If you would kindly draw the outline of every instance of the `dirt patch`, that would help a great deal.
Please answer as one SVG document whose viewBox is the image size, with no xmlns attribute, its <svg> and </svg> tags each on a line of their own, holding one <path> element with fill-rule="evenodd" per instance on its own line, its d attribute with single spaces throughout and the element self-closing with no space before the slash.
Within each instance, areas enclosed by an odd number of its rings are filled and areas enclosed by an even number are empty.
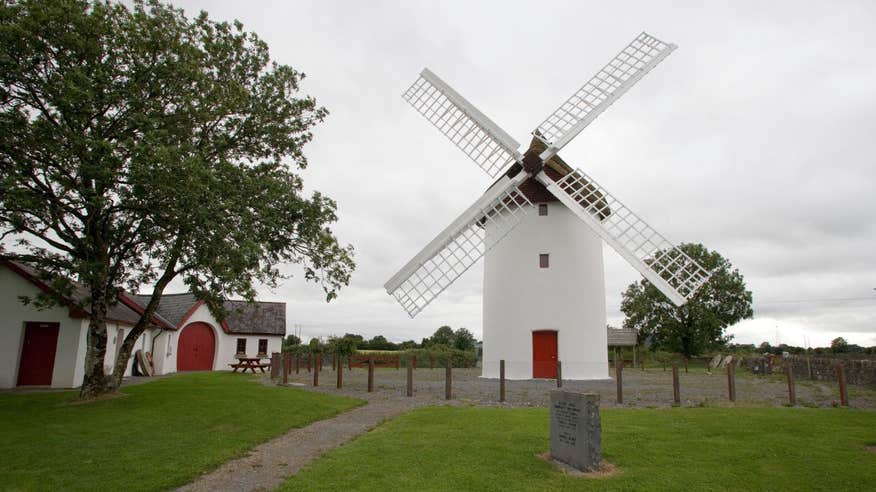
<svg viewBox="0 0 876 492">
<path fill-rule="evenodd" d="M 614 465 L 604 460 L 599 465 L 598 469 L 590 472 L 584 472 L 574 468 L 564 463 L 552 459 L 549 451 L 536 456 L 551 464 L 568 476 L 580 478 L 599 479 L 604 479 L 614 477 L 620 473 L 620 469 Z"/>
<path fill-rule="evenodd" d="M 876 454 L 876 445 L 872 445 L 870 446 L 866 446 L 865 449 L 868 452 Z"/>
<path fill-rule="evenodd" d="M 81 399 L 75 400 L 70 402 L 69 405 L 73 406 L 84 405 L 104 401 L 113 400 L 126 397 L 130 395 L 117 391 L 113 393 L 103 394 L 93 398 L 85 399 Z"/>
</svg>

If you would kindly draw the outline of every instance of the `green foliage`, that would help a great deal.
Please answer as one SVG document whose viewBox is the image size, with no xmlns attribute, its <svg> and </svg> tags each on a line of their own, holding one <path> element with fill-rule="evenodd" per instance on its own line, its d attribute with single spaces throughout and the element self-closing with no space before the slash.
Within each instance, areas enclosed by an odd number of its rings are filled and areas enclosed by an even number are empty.
<svg viewBox="0 0 876 492">
<path fill-rule="evenodd" d="M 726 491 L 749 490 L 870 490 L 876 479 L 873 454 L 865 451 L 865 446 L 876 443 L 876 412 L 823 409 L 757 408 L 601 409 L 603 459 L 617 467 L 619 472 L 609 477 L 577 477 L 568 475 L 538 456 L 550 450 L 548 410 L 471 407 L 432 407 L 413 410 L 328 453 L 285 483 L 280 490 L 437 490 L 544 491 L 631 490 L 660 491 L 695 490 Z"/>
<path fill-rule="evenodd" d="M 454 333 L 453 345 L 456 349 L 464 351 L 473 351 L 475 348 L 475 337 L 470 331 L 465 328 L 459 328 Z"/>
<path fill-rule="evenodd" d="M 649 342 L 653 349 L 664 349 L 690 357 L 724 345 L 731 339 L 723 334 L 726 328 L 739 321 L 753 316 L 751 292 L 746 289 L 742 274 L 717 252 L 710 251 L 702 245 L 685 243 L 679 247 L 688 255 L 713 273 L 708 282 L 700 288 L 691 300 L 678 308 L 648 281 L 644 279 L 630 285 L 623 294 L 621 309 L 625 313 L 624 327 L 639 329 L 640 342 Z"/>
<path fill-rule="evenodd" d="M 426 348 L 408 350 L 401 360 L 406 361 L 408 355 L 417 357 L 417 367 L 422 368 L 430 367 L 430 361 L 437 367 L 444 367 L 449 357 L 453 367 L 460 368 L 466 368 L 475 367 L 478 359 L 472 350 L 461 350 L 443 345 L 431 345 Z"/>
<path fill-rule="evenodd" d="M 421 347 L 425 348 L 433 346 L 441 346 L 452 347 L 461 350 L 474 350 L 476 341 L 472 333 L 465 328 L 461 327 L 455 331 L 450 327 L 445 325 L 438 328 L 432 337 L 424 338 L 422 342 Z"/>
<path fill-rule="evenodd" d="M 5 490 L 169 490 L 181 486 L 231 459 L 243 456 L 256 445 L 288 431 L 332 416 L 362 404 L 359 400 L 294 389 L 253 384 L 253 377 L 225 372 L 212 372 L 179 375 L 121 389 L 123 397 L 81 405 L 72 405 L 76 392 L 59 392 L 24 394 L 0 394 L 0 472 Z"/>
<path fill-rule="evenodd" d="M 358 344 L 354 338 L 345 336 L 346 337 L 330 337 L 327 348 L 328 352 L 346 356 L 353 354 L 356 350 Z"/>
<path fill-rule="evenodd" d="M 283 341 L 282 347 L 282 351 L 285 352 L 291 351 L 292 347 L 298 346 L 301 344 L 301 340 L 297 335 L 291 334 L 285 337 Z"/>
<path fill-rule="evenodd" d="M 105 311 L 116 299 L 120 286 L 134 291 L 145 285 L 154 285 L 145 315 L 125 340 L 115 372 L 117 384 L 136 340 L 145 328 L 164 288 L 177 277 L 223 317 L 221 299 L 235 295 L 253 299 L 257 282 L 274 287 L 282 278 L 277 265 L 299 263 L 305 280 L 319 283 L 330 301 L 347 284 L 354 266 L 351 247 L 340 245 L 328 225 L 337 220 L 335 202 L 317 192 L 305 197 L 301 178 L 292 171 L 307 166 L 302 146 L 311 140 L 311 128 L 328 114 L 312 97 L 297 94 L 303 74 L 289 66 L 271 63 L 267 45 L 239 23 L 213 22 L 204 13 L 190 20 L 179 10 L 152 0 L 135 0 L 132 5 L 71 0 L 0 2 L 0 238 L 17 242 L 14 251 L 0 243 L 0 256 L 31 262 L 43 270 L 53 284 L 70 289 L 69 279 L 79 279 L 92 295 L 81 303 L 92 313 L 83 394 L 102 391 L 105 346 Z"/>
<path fill-rule="evenodd" d="M 838 353 L 843 353 L 848 351 L 848 342 L 842 337 L 837 337 L 831 341 L 830 347 L 833 352 Z"/>
</svg>

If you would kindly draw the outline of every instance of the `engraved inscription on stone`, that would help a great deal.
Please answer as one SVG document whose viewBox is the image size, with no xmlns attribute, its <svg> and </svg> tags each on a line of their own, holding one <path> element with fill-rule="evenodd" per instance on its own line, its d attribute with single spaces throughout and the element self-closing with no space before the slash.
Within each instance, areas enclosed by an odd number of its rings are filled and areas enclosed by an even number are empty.
<svg viewBox="0 0 876 492">
<path fill-rule="evenodd" d="M 551 455 L 553 459 L 570 465 L 580 470 L 588 471 L 597 468 L 601 460 L 601 424 L 599 414 L 599 394 L 558 390 L 551 393 L 550 417 L 551 421 Z"/>
</svg>

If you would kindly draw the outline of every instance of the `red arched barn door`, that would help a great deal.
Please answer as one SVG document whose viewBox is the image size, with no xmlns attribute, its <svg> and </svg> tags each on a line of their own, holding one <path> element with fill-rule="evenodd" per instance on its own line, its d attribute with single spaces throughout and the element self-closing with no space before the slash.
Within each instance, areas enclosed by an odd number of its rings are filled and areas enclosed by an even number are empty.
<svg viewBox="0 0 876 492">
<path fill-rule="evenodd" d="M 196 322 L 185 326 L 179 336 L 177 351 L 177 371 L 212 370 L 213 366 L 216 343 L 214 331 L 208 324 L 200 322 Z"/>
</svg>

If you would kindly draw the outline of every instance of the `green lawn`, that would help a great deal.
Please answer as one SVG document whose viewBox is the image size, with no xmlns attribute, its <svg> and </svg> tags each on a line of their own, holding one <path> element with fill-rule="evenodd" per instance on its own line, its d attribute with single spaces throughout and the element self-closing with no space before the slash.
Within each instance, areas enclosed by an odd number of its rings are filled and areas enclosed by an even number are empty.
<svg viewBox="0 0 876 492">
<path fill-rule="evenodd" d="M 325 395 L 301 390 L 263 386 L 253 381 L 253 376 L 220 372 L 181 375 L 123 389 L 124 397 L 81 405 L 70 405 L 77 393 L 2 394 L 0 400 L 0 490 L 162 490 L 186 483 L 201 473 L 242 454 L 255 445 L 287 431 L 333 415 L 361 404 L 359 400 Z"/>
<path fill-rule="evenodd" d="M 434 407 L 416 410 L 383 425 L 346 446 L 330 452 L 300 474 L 285 483 L 285 490 L 498 490 L 694 490 L 872 490 L 876 480 L 876 455 L 865 450 L 865 446 L 876 444 L 876 412 L 842 409 L 772 408 L 732 408 L 620 409 L 603 411 L 603 458 L 621 469 L 614 477 L 597 479 L 567 477 L 536 456 L 549 449 L 547 409 L 513 409 L 462 407 Z"/>
</svg>

